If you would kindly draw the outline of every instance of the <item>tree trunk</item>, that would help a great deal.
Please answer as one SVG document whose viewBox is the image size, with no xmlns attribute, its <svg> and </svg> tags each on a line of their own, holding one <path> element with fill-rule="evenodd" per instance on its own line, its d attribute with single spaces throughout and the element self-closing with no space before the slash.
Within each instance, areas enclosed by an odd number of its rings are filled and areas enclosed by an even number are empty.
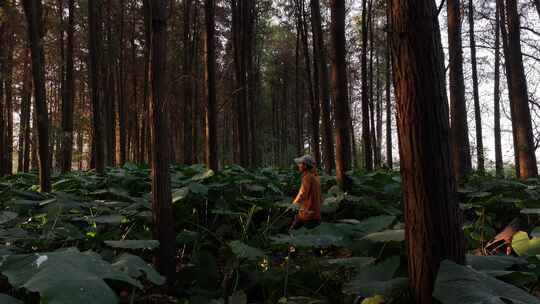
<svg viewBox="0 0 540 304">
<path fill-rule="evenodd" d="M 367 58 L 368 50 L 368 25 L 369 15 L 367 5 L 367 0 L 363 0 L 362 5 L 362 45 L 361 64 L 362 86 L 362 140 L 363 144 L 364 166 L 367 171 L 373 170 L 373 162 L 371 138 L 369 104 L 368 72 Z"/>
<path fill-rule="evenodd" d="M 27 172 L 29 168 L 28 164 L 29 150 L 30 119 L 31 97 L 31 77 L 28 51 L 26 51 L 24 57 L 23 85 L 21 94 L 20 127 L 18 145 L 18 165 L 17 172 Z"/>
<path fill-rule="evenodd" d="M 322 158 L 325 170 L 329 175 L 334 167 L 335 162 L 334 153 L 334 142 L 332 134 L 331 110 L 330 105 L 329 81 L 327 65 L 326 50 L 322 28 L 322 24 L 319 0 L 310 0 L 311 4 L 311 17 L 313 37 L 313 53 L 315 66 L 318 67 L 318 77 L 319 102 L 321 110 L 322 132 Z"/>
<path fill-rule="evenodd" d="M 43 35 L 42 18 L 42 5 L 41 0 L 24 0 L 23 5 L 28 25 L 27 27 L 32 59 L 32 67 L 34 86 L 34 91 L 36 119 L 38 133 L 39 165 L 39 174 L 40 190 L 43 192 L 50 192 L 51 188 L 50 173 L 50 167 L 51 161 L 49 149 L 49 121 L 46 101 L 45 78 L 45 63 L 42 39 Z"/>
<path fill-rule="evenodd" d="M 6 121 L 5 123 L 4 108 L 4 77 L 5 72 L 3 71 L 5 52 L 5 48 L 1 47 L 0 50 L 0 177 L 7 175 L 4 158 L 6 154 L 6 149 L 5 138 L 6 140 L 5 132 L 6 126 L 5 128 Z M 0 20 L 0 44 L 5 46 L 5 36 L 7 25 L 3 20 Z"/>
<path fill-rule="evenodd" d="M 205 38 L 206 55 L 205 59 L 206 63 L 205 75 L 206 87 L 206 98 L 207 102 L 206 117 L 206 163 L 209 168 L 215 171 L 219 170 L 218 169 L 217 132 L 217 115 L 216 92 L 216 65 L 215 42 L 215 0 L 205 0 L 206 33 Z"/>
<path fill-rule="evenodd" d="M 73 105 L 75 84 L 74 81 L 74 33 L 75 19 L 74 15 L 75 13 L 74 0 L 69 0 L 68 5 L 69 15 L 68 17 L 66 63 L 65 77 L 63 86 L 62 119 L 62 130 L 63 134 L 62 141 L 62 172 L 67 172 L 71 171 L 72 162 L 73 144 Z"/>
<path fill-rule="evenodd" d="M 449 59 L 450 98 L 451 120 L 451 137 L 452 155 L 454 164 L 455 176 L 458 183 L 462 183 L 471 170 L 471 161 L 469 140 L 468 135 L 467 116 L 463 70 L 463 62 L 461 30 L 461 23 L 460 0 L 448 0 L 448 37 Z"/>
<path fill-rule="evenodd" d="M 500 11 L 498 7 L 496 8 L 495 25 L 495 59 L 494 82 L 494 129 L 495 151 L 495 158 L 496 176 L 504 176 L 503 167 L 502 149 L 501 142 L 500 110 Z"/>
<path fill-rule="evenodd" d="M 431 304 L 434 282 L 441 261 L 449 259 L 462 264 L 465 262 L 465 244 L 462 229 L 462 214 L 458 205 L 455 180 L 452 171 L 452 163 L 449 142 L 448 108 L 445 84 L 441 41 L 434 0 L 392 0 L 391 4 L 392 20 L 392 58 L 396 99 L 403 197 L 405 213 L 405 231 L 407 248 L 409 281 L 415 298 L 415 303 L 424 304 Z"/>
<path fill-rule="evenodd" d="M 88 0 L 88 9 L 89 13 L 88 17 L 89 27 L 89 65 L 88 69 L 89 75 L 89 80 L 91 88 L 91 98 L 93 114 L 93 134 L 92 138 L 93 150 L 95 157 L 95 169 L 98 174 L 103 174 L 105 169 L 105 145 L 103 111 L 103 106 L 100 89 L 101 75 L 101 35 L 102 29 L 100 8 L 101 10 L 101 0 Z"/>
<path fill-rule="evenodd" d="M 331 56 L 331 64 L 332 70 L 331 74 L 332 94 L 332 99 L 334 102 L 334 113 L 336 125 L 335 134 L 336 132 L 336 175 L 338 183 L 343 189 L 348 189 L 350 185 L 346 173 L 351 167 L 351 140 L 349 131 L 348 108 L 348 90 L 345 47 L 346 42 L 345 37 L 345 6 L 344 1 L 338 0 L 330 0 L 331 16 L 331 22 L 330 27 L 332 51 Z"/>
<path fill-rule="evenodd" d="M 15 39 L 11 20 L 8 20 L 8 25 L 6 41 L 10 44 L 6 47 L 7 53 L 5 58 L 4 67 L 5 77 L 4 81 L 5 105 L 5 135 L 4 139 L 5 147 L 5 153 L 2 157 L 4 162 L 5 174 L 9 175 L 13 174 L 13 85 L 13 64 L 14 48 L 13 43 L 9 43 Z"/>
<path fill-rule="evenodd" d="M 184 106 L 183 110 L 184 118 L 184 164 L 189 165 L 193 164 L 193 146 L 192 131 L 193 127 L 192 116 L 192 76 L 193 78 L 192 63 L 193 57 L 191 45 L 192 38 L 191 13 L 193 4 L 192 3 L 193 0 L 183 0 L 183 15 L 184 19 L 183 30 L 183 46 L 184 50 L 183 59 L 183 92 Z"/>
<path fill-rule="evenodd" d="M 386 60 L 385 77 L 386 83 L 385 87 L 386 99 L 386 162 L 389 169 L 393 169 L 393 155 L 392 151 L 393 147 L 392 142 L 392 115 L 391 92 L 392 75 L 391 72 L 391 36 L 388 30 L 386 36 L 387 41 L 386 56 Z M 391 13 L 390 8 L 390 4 L 391 3 L 387 2 L 387 29 L 391 29 L 390 16 Z"/>
<path fill-rule="evenodd" d="M 476 48 L 475 30 L 474 23 L 474 7 L 473 0 L 469 0 L 469 12 L 468 16 L 469 22 L 469 35 L 470 39 L 471 61 L 473 89 L 475 116 L 476 138 L 477 162 L 477 170 L 482 174 L 485 170 L 484 160 L 485 160 L 484 154 L 483 139 L 482 130 L 481 111 L 480 106 L 479 91 L 478 87 L 479 85 L 477 69 Z"/>
<path fill-rule="evenodd" d="M 527 86 L 523 65 L 520 41 L 520 24 L 516 0 L 506 0 L 507 27 L 508 37 L 508 53 L 505 61 L 511 73 L 511 82 L 509 88 L 509 92 L 511 101 L 511 105 L 514 109 L 515 115 L 515 126 L 513 133 L 517 143 L 517 149 L 520 170 L 518 177 L 523 180 L 539 176 L 536 162 L 535 149 L 533 138 L 532 125 L 529 104 Z"/>
<path fill-rule="evenodd" d="M 169 286 L 173 286 L 176 280 L 176 260 L 175 221 L 173 216 L 169 168 L 169 150 L 162 148 L 168 146 L 168 126 L 165 111 L 166 82 L 167 46 L 167 0 L 162 0 L 151 1 L 151 19 L 152 23 L 151 48 L 151 97 L 150 108 L 151 118 L 152 182 L 152 205 L 154 225 L 154 236 L 160 243 L 155 260 L 157 269 L 166 279 Z"/>
<path fill-rule="evenodd" d="M 118 109 L 118 124 L 119 132 L 118 145 L 119 143 L 117 159 L 119 165 L 122 166 L 126 163 L 127 159 L 126 155 L 127 151 L 127 125 L 128 105 L 126 101 L 126 70 L 124 66 L 125 62 L 125 21 L 125 0 L 120 0 L 120 52 L 118 64 L 119 76 L 119 84 L 118 88 L 119 92 Z"/>
</svg>

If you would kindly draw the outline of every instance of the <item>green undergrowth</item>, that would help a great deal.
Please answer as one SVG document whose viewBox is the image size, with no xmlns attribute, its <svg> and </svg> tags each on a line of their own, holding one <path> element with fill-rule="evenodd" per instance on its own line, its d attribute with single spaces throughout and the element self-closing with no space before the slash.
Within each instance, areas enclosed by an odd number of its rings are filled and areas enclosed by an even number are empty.
<svg viewBox="0 0 540 304">
<path fill-rule="evenodd" d="M 353 189 L 345 194 L 337 187 L 333 176 L 321 175 L 324 202 L 322 206 L 323 224 L 312 230 L 300 229 L 291 235 L 286 233 L 293 214 L 285 212 L 300 184 L 299 174 L 291 169 L 264 168 L 253 171 L 236 166 L 227 167 L 216 174 L 200 165 L 170 168 L 177 236 L 177 282 L 174 295 L 165 296 L 160 288 L 165 281 L 151 266 L 153 250 L 160 245 L 152 236 L 149 169 L 129 163 L 122 168 L 109 168 L 103 177 L 91 172 L 76 172 L 54 177 L 52 193 L 37 193 L 37 177 L 35 173 L 23 173 L 0 179 L 0 303 L 211 303 L 412 303 L 409 293 L 399 175 L 394 172 L 352 173 Z M 464 231 L 469 249 L 468 266 L 457 265 L 449 261 L 443 262 L 437 278 L 434 295 L 440 303 L 540 303 L 535 296 L 540 272 L 540 240 L 535 237 L 540 204 L 540 183 L 537 179 L 524 182 L 487 176 L 474 176 L 460 191 L 460 202 L 465 215 Z M 512 256 L 506 256 L 506 252 L 490 252 L 492 256 L 477 256 L 494 235 L 517 217 L 524 222 L 523 231 L 514 237 Z"/>
</svg>

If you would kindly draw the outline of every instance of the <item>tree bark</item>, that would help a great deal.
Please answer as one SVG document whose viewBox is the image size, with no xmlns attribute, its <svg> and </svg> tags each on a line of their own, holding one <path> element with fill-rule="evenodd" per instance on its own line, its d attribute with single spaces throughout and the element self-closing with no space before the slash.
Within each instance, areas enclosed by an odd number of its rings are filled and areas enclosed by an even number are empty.
<svg viewBox="0 0 540 304">
<path fill-rule="evenodd" d="M 446 91 L 441 42 L 435 4 L 433 0 L 391 0 L 392 20 L 392 58 L 396 99 L 403 197 L 405 213 L 405 232 L 407 248 L 409 281 L 415 298 L 415 303 L 424 304 L 433 304 L 432 294 L 435 279 L 441 261 L 449 259 L 462 264 L 465 262 L 465 244 L 462 229 L 462 214 L 458 205 L 455 180 L 452 171 L 452 163 L 449 142 L 448 107 Z"/>
<path fill-rule="evenodd" d="M 46 101 L 45 78 L 45 63 L 42 39 L 44 33 L 42 23 L 42 5 L 41 0 L 23 0 L 23 6 L 28 24 L 27 28 L 30 45 L 32 62 L 32 67 L 34 86 L 34 92 L 36 119 L 38 133 L 39 165 L 39 174 L 40 190 L 43 192 L 50 192 L 51 188 L 50 173 L 50 169 L 51 161 L 49 147 L 49 121 Z"/>
<path fill-rule="evenodd" d="M 322 20 L 319 0 L 310 0 L 311 6 L 311 17 L 313 37 L 314 62 L 316 67 L 318 67 L 318 77 L 319 102 L 321 110 L 322 134 L 322 158 L 325 171 L 330 174 L 335 165 L 334 148 L 334 142 L 332 134 L 332 124 L 331 117 L 329 81 L 326 54 L 326 50 L 322 28 Z"/>
<path fill-rule="evenodd" d="M 386 66 L 385 75 L 386 83 L 385 87 L 386 99 L 386 162 L 389 169 L 393 169 L 393 155 L 392 148 L 393 150 L 392 139 L 392 114 L 391 91 L 392 76 L 391 67 L 391 37 L 389 29 L 391 28 L 390 17 L 391 12 L 390 9 L 390 4 L 391 3 L 387 2 L 387 32 L 386 37 L 387 41 L 386 52 Z"/>
<path fill-rule="evenodd" d="M 332 94 L 332 99 L 334 102 L 334 113 L 336 125 L 335 133 L 336 135 L 336 175 L 338 184 L 344 189 L 348 189 L 350 185 L 346 173 L 351 167 L 351 140 L 349 131 L 348 108 L 348 91 L 347 74 L 345 54 L 345 6 L 344 1 L 338 0 L 330 0 L 331 16 L 330 28 L 332 50 L 331 57 L 331 64 L 332 70 L 331 74 Z"/>
<path fill-rule="evenodd" d="M 206 63 L 205 75 L 206 87 L 206 98 L 207 102 L 206 113 L 206 163 L 209 168 L 215 171 L 219 170 L 218 169 L 217 132 L 217 115 L 216 92 L 216 64 L 215 41 L 215 0 L 205 0 L 206 33 L 205 38 L 206 55 L 205 59 Z"/>
<path fill-rule="evenodd" d="M 119 140 L 118 144 L 119 144 L 117 160 L 120 166 L 123 166 L 127 160 L 127 127 L 128 105 L 126 102 L 126 70 L 124 66 L 126 52 L 125 47 L 125 0 L 120 0 L 120 52 L 118 64 L 119 76 L 119 84 L 118 88 L 119 92 L 118 109 L 118 114 Z"/>
<path fill-rule="evenodd" d="M 62 172 L 67 172 L 71 171 L 72 163 L 73 141 L 73 104 L 75 92 L 74 73 L 74 39 L 75 13 L 74 0 L 69 0 L 68 5 L 69 16 L 68 17 L 67 39 L 66 64 L 65 77 L 63 86 L 62 119 L 62 130 L 63 134 L 62 141 Z"/>
<path fill-rule="evenodd" d="M 30 119 L 31 97 L 31 77 L 28 51 L 26 51 L 24 57 L 23 87 L 22 87 L 20 119 L 20 128 L 18 146 L 18 165 L 17 172 L 28 172 L 29 166 L 28 164 L 30 140 Z"/>
<path fill-rule="evenodd" d="M 89 13 L 88 17 L 89 27 L 89 65 L 88 70 L 91 89 L 91 98 L 93 114 L 93 150 L 95 157 L 95 169 L 98 174 L 103 174 L 105 170 L 105 145 L 103 111 L 103 106 L 100 89 L 101 73 L 101 35 L 102 29 L 100 8 L 101 10 L 101 0 L 88 0 L 88 9 Z"/>
<path fill-rule="evenodd" d="M 451 117 L 451 137 L 452 155 L 454 164 L 455 176 L 458 183 L 462 183 L 471 170 L 471 163 L 470 148 L 468 134 L 467 116 L 463 70 L 463 62 L 461 30 L 461 23 L 460 0 L 447 0 L 448 16 L 448 36 L 449 58 L 450 99 Z"/>
<path fill-rule="evenodd" d="M 474 5 L 473 0 L 469 0 L 469 6 L 468 8 L 469 12 L 468 16 L 469 26 L 469 35 L 470 41 L 471 61 L 472 77 L 473 85 L 473 92 L 475 117 L 476 139 L 477 161 L 477 170 L 481 173 L 485 172 L 485 167 L 484 162 L 485 162 L 483 142 L 482 125 L 480 104 L 479 93 L 479 85 L 477 69 L 476 48 L 475 30 L 474 23 Z"/>
<path fill-rule="evenodd" d="M 495 151 L 495 158 L 496 176 L 504 176 L 503 167 L 502 149 L 501 140 L 500 111 L 500 11 L 497 4 L 495 22 L 495 58 L 494 81 L 494 129 Z"/>
<path fill-rule="evenodd" d="M 152 182 L 152 205 L 154 225 L 154 236 L 160 243 L 155 260 L 157 270 L 165 277 L 169 286 L 173 286 L 176 280 L 176 245 L 175 222 L 172 207 L 169 168 L 169 150 L 162 148 L 168 145 L 168 126 L 165 113 L 167 90 L 166 82 L 167 46 L 167 19 L 168 13 L 166 0 L 151 1 L 151 19 L 152 25 L 151 50 L 151 95 L 150 110 L 151 118 Z"/>
<path fill-rule="evenodd" d="M 520 41 L 520 24 L 516 0 L 506 0 L 506 4 L 508 41 L 508 56 L 505 61 L 510 68 L 511 80 L 509 90 L 511 101 L 511 105 L 514 109 L 515 113 L 515 126 L 513 133 L 517 143 L 517 149 L 520 170 L 518 177 L 523 180 L 539 176 L 536 162 L 535 149 L 533 138 L 532 125 L 530 112 L 526 79 L 524 71 Z"/>
<path fill-rule="evenodd" d="M 372 149 L 370 125 L 369 99 L 368 72 L 367 58 L 368 50 L 368 23 L 369 15 L 367 5 L 367 0 L 363 0 L 362 5 L 362 46 L 361 63 L 362 85 L 362 140 L 363 144 L 364 166 L 367 171 L 373 170 L 373 162 Z"/>
</svg>

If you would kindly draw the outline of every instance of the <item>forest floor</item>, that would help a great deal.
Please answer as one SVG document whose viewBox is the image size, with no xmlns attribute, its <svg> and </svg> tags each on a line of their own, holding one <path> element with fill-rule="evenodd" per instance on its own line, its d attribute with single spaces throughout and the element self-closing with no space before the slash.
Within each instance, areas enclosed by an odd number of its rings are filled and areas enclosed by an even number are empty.
<svg viewBox="0 0 540 304">
<path fill-rule="evenodd" d="M 175 296 L 162 296 L 159 287 L 165 281 L 151 266 L 152 250 L 160 244 L 152 238 L 149 169 L 128 164 L 122 168 L 109 169 L 103 177 L 91 172 L 77 172 L 55 177 L 52 194 L 37 193 L 37 177 L 35 173 L 23 173 L 0 180 L 0 303 L 7 303 L 198 303 L 411 303 L 407 287 L 407 273 L 399 175 L 394 172 L 380 171 L 367 174 L 357 172 L 352 175 L 354 186 L 350 192 L 344 193 L 336 186 L 334 177 L 322 174 L 321 181 L 324 196 L 322 224 L 313 230 L 300 229 L 291 234 L 286 233 L 293 214 L 286 212 L 299 186 L 299 174 L 291 169 L 262 169 L 250 171 L 237 166 L 228 167 L 216 174 L 200 165 L 171 168 L 174 210 L 177 223 L 178 279 Z M 440 303 L 540 303 L 533 295 L 540 284 L 540 228 L 535 228 L 540 212 L 540 180 L 522 181 L 474 175 L 460 192 L 461 206 L 465 213 L 464 231 L 468 246 L 467 267 L 444 261 L 437 277 L 434 295 Z M 488 243 L 512 221 L 514 228 L 508 242 Z"/>
</svg>

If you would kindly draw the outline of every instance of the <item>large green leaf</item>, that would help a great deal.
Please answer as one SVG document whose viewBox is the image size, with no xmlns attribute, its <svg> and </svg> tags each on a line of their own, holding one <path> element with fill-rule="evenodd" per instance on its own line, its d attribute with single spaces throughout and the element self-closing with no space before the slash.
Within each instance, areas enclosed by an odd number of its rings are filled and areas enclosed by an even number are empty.
<svg viewBox="0 0 540 304">
<path fill-rule="evenodd" d="M 14 212 L 8 211 L 3 211 L 1 212 L 0 213 L 0 224 L 4 224 L 9 222 L 18 217 L 18 214 Z"/>
<path fill-rule="evenodd" d="M 357 295 L 363 297 L 370 297 L 376 295 L 388 295 L 397 289 L 401 289 L 406 287 L 408 282 L 407 278 L 393 278 L 400 264 L 400 256 L 394 256 L 384 261 L 374 265 L 372 264 L 358 270 L 357 275 L 349 282 L 344 285 L 343 290 L 344 293 Z"/>
<path fill-rule="evenodd" d="M 404 241 L 405 237 L 405 233 L 403 229 L 399 229 L 395 230 L 384 230 L 386 231 L 372 233 L 365 236 L 362 239 L 368 240 L 374 242 L 384 242 L 382 243 L 391 242 L 400 242 Z"/>
<path fill-rule="evenodd" d="M 124 254 L 117 258 L 113 261 L 112 266 L 115 270 L 125 273 L 133 278 L 140 278 L 144 274 L 149 281 L 157 285 L 161 285 L 165 283 L 165 278 L 158 273 L 155 269 L 144 261 L 144 260 L 137 256 L 129 254 Z"/>
<path fill-rule="evenodd" d="M 336 246 L 341 246 L 343 243 L 343 238 L 333 235 L 322 234 L 320 235 L 309 235 L 305 234 L 295 235 L 292 236 L 288 235 L 279 234 L 270 238 L 274 244 L 286 244 L 291 245 L 296 247 L 309 248 L 325 247 Z"/>
<path fill-rule="evenodd" d="M 515 265 L 521 265 L 526 264 L 526 261 L 521 258 L 519 258 L 508 256 L 481 256 L 467 255 L 467 264 L 472 266 L 475 270 L 505 270 L 510 268 Z"/>
<path fill-rule="evenodd" d="M 451 261 L 445 260 L 441 264 L 436 281 L 433 296 L 443 304 L 506 304 L 510 302 L 516 304 L 539 304 L 540 300 L 524 291 L 514 286 L 501 281 L 486 274 L 465 266 L 459 265 Z"/>
<path fill-rule="evenodd" d="M 158 247 L 159 245 L 159 241 L 155 240 L 121 240 L 119 241 L 105 241 L 105 244 L 109 246 L 114 248 L 133 249 L 153 249 Z"/>
<path fill-rule="evenodd" d="M 0 303 L 5 304 L 23 304 L 23 302 L 17 299 L 5 294 L 0 294 Z"/>
<path fill-rule="evenodd" d="M 7 256 L 0 266 L 0 272 L 7 277 L 11 285 L 17 288 L 25 288 L 33 292 L 39 292 L 42 301 L 49 304 L 91 303 L 116 304 L 117 299 L 115 294 L 104 281 L 106 279 L 122 281 L 131 285 L 142 288 L 141 284 L 126 274 L 116 270 L 107 262 L 94 252 L 79 252 L 75 247 L 63 251 Z"/>
<path fill-rule="evenodd" d="M 229 245 L 236 256 L 240 258 L 244 258 L 252 261 L 256 261 L 265 256 L 263 255 L 265 255 L 263 251 L 257 248 L 247 245 L 242 242 L 238 240 L 233 241 L 229 242 Z"/>
<path fill-rule="evenodd" d="M 540 238 L 534 237 L 531 240 L 526 232 L 520 231 L 513 235 L 511 246 L 513 250 L 520 256 L 529 255 L 529 256 L 536 255 L 540 255 Z"/>
</svg>

